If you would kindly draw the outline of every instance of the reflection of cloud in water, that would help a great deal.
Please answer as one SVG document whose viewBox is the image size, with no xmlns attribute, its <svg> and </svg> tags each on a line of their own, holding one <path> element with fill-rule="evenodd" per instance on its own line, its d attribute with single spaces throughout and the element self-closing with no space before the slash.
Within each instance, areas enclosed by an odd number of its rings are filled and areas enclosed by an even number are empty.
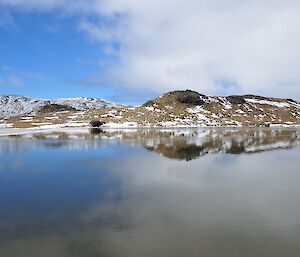
<svg viewBox="0 0 300 257">
<path fill-rule="evenodd" d="M 119 246 L 112 249 L 112 256 L 157 256 L 165 255 L 172 256 L 295 256 L 299 253 L 300 237 L 300 209 L 298 203 L 300 192 L 298 184 L 300 177 L 295 161 L 300 151 L 295 151 L 290 155 L 280 152 L 265 155 L 237 156 L 225 165 L 219 161 L 217 156 L 209 156 L 190 163 L 174 163 L 154 156 L 136 159 L 133 155 L 128 161 L 128 156 L 119 163 L 112 166 L 111 172 L 117 173 L 123 177 L 123 201 L 115 203 L 102 204 L 85 215 L 85 221 L 88 225 L 102 215 L 109 216 L 117 213 L 116 222 L 120 229 L 107 232 L 107 237 L 111 244 Z M 123 171 L 118 172 L 120 165 Z"/>
<path fill-rule="evenodd" d="M 25 155 L 19 159 L 27 164 L 23 174 L 13 174 L 10 178 L 0 172 L 1 180 L 6 186 L 13 185 L 11 191 L 5 191 L 0 187 L 0 193 L 14 192 L 13 202 L 5 203 L 6 198 L 0 198 L 2 210 L 0 222 L 0 251 L 3 256 L 42 256 L 46 257 L 97 256 L 147 257 L 158 256 L 183 256 L 230 257 L 234 256 L 267 257 L 298 256 L 300 251 L 300 207 L 298 203 L 300 194 L 299 149 L 293 149 L 289 151 L 272 151 L 253 154 L 230 155 L 230 158 L 224 158 L 226 152 L 241 152 L 231 150 L 233 141 L 247 149 L 251 146 L 260 151 L 284 146 L 291 147 L 298 145 L 298 132 L 293 130 L 285 131 L 269 130 L 241 132 L 234 130 L 217 133 L 213 129 L 189 133 L 169 131 L 159 133 L 151 132 L 140 134 L 113 132 L 101 134 L 97 140 L 77 140 L 61 139 L 62 145 L 54 145 L 60 149 L 73 149 L 77 151 L 66 151 L 68 158 L 59 157 L 63 151 L 54 156 L 50 142 L 55 143 L 57 139 L 31 140 L 34 147 L 25 149 L 45 150 L 40 152 L 42 157 L 49 156 L 49 163 L 42 164 L 45 158 L 30 160 L 35 156 Z M 165 156 L 178 159 L 190 159 L 199 156 L 197 151 L 187 156 L 181 154 L 182 148 L 191 145 L 202 148 L 201 157 L 190 162 L 180 162 L 146 151 L 139 147 L 133 149 L 127 145 L 145 146 Z M 31 192 L 23 190 L 27 182 L 28 166 L 29 162 L 36 165 L 49 165 L 48 174 L 33 175 L 30 182 Z M 124 143 L 122 152 L 119 145 L 109 144 L 107 140 L 113 143 Z M 19 140 L 10 140 L 19 144 L 21 150 L 21 144 L 29 141 Z M 104 145 L 108 147 L 103 152 L 98 149 Z M 218 155 L 204 155 L 211 152 L 218 152 Z M 85 156 L 79 149 L 88 150 Z M 12 182 L 18 177 L 16 184 Z M 30 213 L 26 212 L 30 206 Z"/>
</svg>

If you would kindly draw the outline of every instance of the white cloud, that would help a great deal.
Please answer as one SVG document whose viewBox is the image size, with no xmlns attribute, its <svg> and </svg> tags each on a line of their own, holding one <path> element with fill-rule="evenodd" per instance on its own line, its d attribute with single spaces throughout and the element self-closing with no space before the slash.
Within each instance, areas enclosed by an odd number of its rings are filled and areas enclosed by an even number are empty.
<svg viewBox="0 0 300 257">
<path fill-rule="evenodd" d="M 20 86 L 24 85 L 24 83 L 22 79 L 14 75 L 12 75 L 7 78 L 7 83 L 12 86 Z"/>
<path fill-rule="evenodd" d="M 23 80 L 19 77 L 15 75 L 11 75 L 7 77 L 0 77 L 0 86 L 9 86 L 16 87 L 23 86 L 25 84 Z"/>
<path fill-rule="evenodd" d="M 39 72 L 27 70 L 19 70 L 13 67 L 6 65 L 2 65 L 4 66 L 0 67 L 0 86 L 20 87 L 28 84 L 28 82 L 33 81 L 42 81 L 46 79 L 44 75 L 39 73 Z"/>
<path fill-rule="evenodd" d="M 112 67 L 107 73 L 105 80 L 109 79 L 112 83 L 129 87 L 148 88 L 159 91 L 171 90 L 177 88 L 191 88 L 207 94 L 232 93 L 254 93 L 279 96 L 294 97 L 300 95 L 300 73 L 298 69 L 300 65 L 300 2 L 296 0 L 279 1 L 279 0 L 252 1 L 242 0 L 142 0 L 102 0 L 96 1 L 40 0 L 0 0 L 2 4 L 30 9 L 47 9 L 60 7 L 69 12 L 81 11 L 87 15 L 85 19 L 79 23 L 79 29 L 86 32 L 92 39 L 104 42 L 117 42 L 121 44 L 119 55 L 120 63 Z M 88 12 L 114 20 L 113 25 L 109 24 L 89 21 Z M 224 89 L 222 81 L 233 83 Z"/>
<path fill-rule="evenodd" d="M 0 8 L 0 28 L 3 27 L 15 27 L 15 23 L 13 18 L 9 12 L 5 10 L 1 10 Z"/>
<path fill-rule="evenodd" d="M 31 80 L 40 81 L 45 80 L 45 76 L 44 75 L 39 73 L 39 72 L 27 70 L 22 71 L 10 66 L 5 65 L 1 67 L 0 68 L 0 72 L 5 75 L 3 75 L 2 78 L 0 76 L 0 86 L 12 86 L 17 87 L 26 85 L 25 81 L 33 81 Z"/>
</svg>

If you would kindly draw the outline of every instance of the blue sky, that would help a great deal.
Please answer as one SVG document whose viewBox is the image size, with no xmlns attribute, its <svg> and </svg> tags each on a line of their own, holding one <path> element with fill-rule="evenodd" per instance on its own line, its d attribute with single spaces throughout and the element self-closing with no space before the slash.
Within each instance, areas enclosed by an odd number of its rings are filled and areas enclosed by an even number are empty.
<svg viewBox="0 0 300 257">
<path fill-rule="evenodd" d="M 70 0 L 0 0 L 0 94 L 16 94 L 44 98 L 83 96 L 99 97 L 118 102 L 133 104 L 143 102 L 167 91 L 178 89 L 191 89 L 208 95 L 255 94 L 300 99 L 300 74 L 298 70 L 300 63 L 300 20 L 300 1 L 254 0 L 235 0 L 229 1 L 215 0 Z"/>
<path fill-rule="evenodd" d="M 99 43 L 89 38 L 77 28 L 77 24 L 79 17 L 74 15 L 66 16 L 58 11 L 40 12 L 26 12 L 14 9 L 10 9 L 9 15 L 13 18 L 13 23 L 0 26 L 0 51 L 1 55 L 0 62 L 0 90 L 1 94 L 13 94 L 44 98 L 52 98 L 78 96 L 84 96 L 97 97 L 125 103 L 140 103 L 147 99 L 155 96 L 156 94 L 150 90 L 144 93 L 127 89 L 121 85 L 111 84 L 107 81 L 101 81 L 101 76 L 106 73 L 106 68 L 118 62 L 117 57 L 106 54 L 108 46 L 111 50 L 118 50 L 119 45 L 115 43 Z"/>
</svg>

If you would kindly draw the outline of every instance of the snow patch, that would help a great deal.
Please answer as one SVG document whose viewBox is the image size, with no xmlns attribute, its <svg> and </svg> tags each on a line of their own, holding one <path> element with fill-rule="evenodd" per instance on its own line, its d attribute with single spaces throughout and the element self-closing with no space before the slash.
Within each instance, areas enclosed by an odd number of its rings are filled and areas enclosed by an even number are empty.
<svg viewBox="0 0 300 257">
<path fill-rule="evenodd" d="M 250 103 L 257 104 L 259 104 L 275 106 L 279 108 L 286 108 L 290 107 L 290 104 L 285 102 L 279 102 L 266 100 L 252 99 L 246 99 L 244 100 Z"/>
<path fill-rule="evenodd" d="M 154 109 L 154 107 L 150 107 L 146 106 L 145 109 L 147 109 L 149 111 L 153 111 Z"/>
</svg>

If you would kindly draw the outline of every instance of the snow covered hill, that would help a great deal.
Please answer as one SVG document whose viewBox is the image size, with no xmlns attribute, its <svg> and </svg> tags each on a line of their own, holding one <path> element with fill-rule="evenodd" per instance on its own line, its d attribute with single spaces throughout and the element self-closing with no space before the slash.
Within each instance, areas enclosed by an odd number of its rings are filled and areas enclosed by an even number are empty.
<svg viewBox="0 0 300 257">
<path fill-rule="evenodd" d="M 0 116 L 4 117 L 8 117 L 13 116 L 29 113 L 33 111 L 37 110 L 49 103 L 49 101 L 37 99 L 21 96 L 7 95 L 3 95 L 5 96 L 0 96 Z"/>
<path fill-rule="evenodd" d="M 96 98 L 81 97 L 69 98 L 63 98 L 51 100 L 39 99 L 32 98 L 23 96 L 7 95 L 2 95 L 4 96 L 0 96 L 0 117 L 9 117 L 26 114 L 36 111 L 47 105 L 52 104 L 56 104 L 68 106 L 75 108 L 77 110 L 96 110 L 104 108 L 118 107 L 122 107 L 122 105 L 117 104 L 100 99 Z"/>
<path fill-rule="evenodd" d="M 159 97 L 151 100 L 140 106 L 122 106 L 99 99 L 93 98 L 73 98 L 50 100 L 41 100 L 22 97 L 9 96 L 0 98 L 0 115 L 4 116 L 0 121 L 0 127 L 28 128 L 77 127 L 88 126 L 91 121 L 94 120 L 103 122 L 105 127 L 123 128 L 134 127 L 246 127 L 270 127 L 274 126 L 287 127 L 300 127 L 300 103 L 291 99 L 265 97 L 252 95 L 211 96 L 207 96 L 191 90 L 175 91 L 166 93 Z M 15 116 L 18 114 L 22 114 L 22 116 Z"/>
<path fill-rule="evenodd" d="M 123 105 L 107 101 L 102 99 L 86 97 L 75 97 L 73 98 L 62 98 L 54 100 L 51 101 L 51 103 L 70 106 L 78 110 L 95 110 L 105 108 L 119 107 L 123 107 Z"/>
</svg>

